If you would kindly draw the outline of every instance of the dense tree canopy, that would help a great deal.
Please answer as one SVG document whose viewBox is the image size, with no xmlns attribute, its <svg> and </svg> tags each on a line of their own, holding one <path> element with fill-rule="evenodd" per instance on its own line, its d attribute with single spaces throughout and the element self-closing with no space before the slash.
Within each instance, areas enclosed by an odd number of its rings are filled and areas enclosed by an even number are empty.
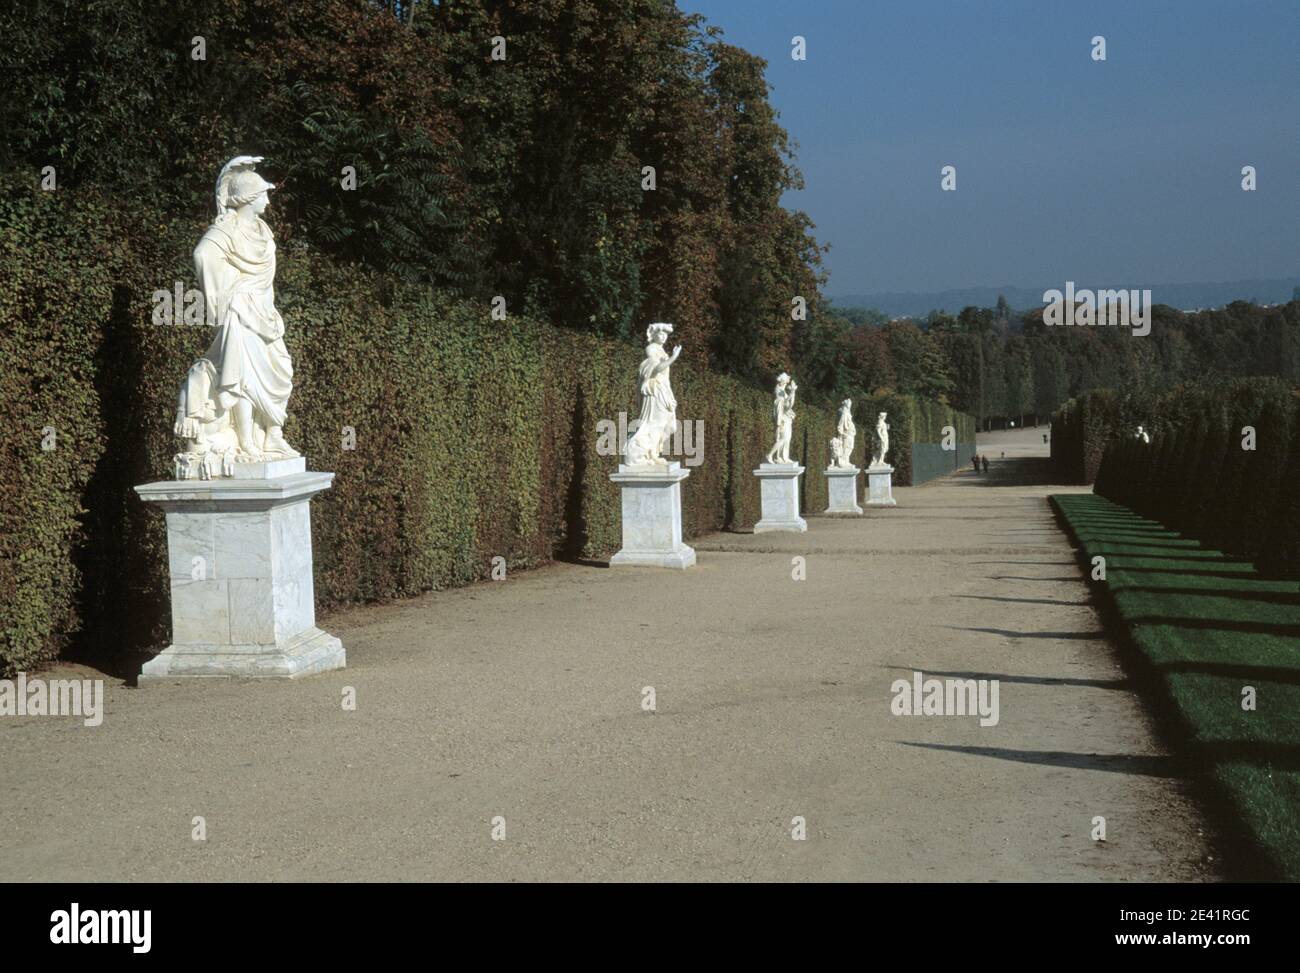
<svg viewBox="0 0 1300 973">
<path fill-rule="evenodd" d="M 687 358 L 733 373 L 762 379 L 793 366 L 799 327 L 814 328 L 821 311 L 821 253 L 807 216 L 781 207 L 782 194 L 800 184 L 789 141 L 769 101 L 763 60 L 723 41 L 720 32 L 666 0 L 388 0 L 50 0 L 0 11 L 3 167 L 39 173 L 52 165 L 62 185 L 91 185 L 200 220 L 210 213 L 211 179 L 232 154 L 265 154 L 264 171 L 281 187 L 273 202 L 277 234 L 287 245 L 310 246 L 473 299 L 505 298 L 509 309 L 532 311 L 562 325 L 616 336 L 634 336 L 649 318 L 678 322 Z M 794 299 L 802 298 L 807 313 L 791 313 Z"/>
</svg>

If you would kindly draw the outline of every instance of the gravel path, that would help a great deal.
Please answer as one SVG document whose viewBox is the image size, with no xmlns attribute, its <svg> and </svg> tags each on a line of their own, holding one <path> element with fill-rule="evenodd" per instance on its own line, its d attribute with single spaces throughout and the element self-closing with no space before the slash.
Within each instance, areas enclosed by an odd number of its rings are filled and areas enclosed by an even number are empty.
<svg viewBox="0 0 1300 973">
<path fill-rule="evenodd" d="M 1220 877 L 1204 822 L 1173 759 L 1164 755 L 1099 623 L 1065 537 L 1054 523 L 1044 497 L 1061 489 L 1032 483 L 1044 449 L 1037 430 L 981 437 L 995 469 L 986 477 L 963 472 L 920 488 L 895 490 L 900 506 L 854 519 L 811 517 L 807 535 L 715 535 L 695 541 L 700 563 L 686 573 L 560 565 L 396 604 L 364 607 L 322 619 L 348 649 L 349 669 L 291 684 L 107 685 L 103 726 L 56 718 L 0 718 L 0 880 L 1200 880 Z M 928 676 L 999 679 L 999 722 L 982 728 L 975 716 L 892 716 L 891 684 L 918 671 Z M 1094 816 L 1106 818 L 1107 842 L 1091 840 Z M 207 841 L 192 841 L 193 816 L 205 817 Z M 356 687 L 356 712 L 341 707 L 344 686 Z M 792 581 L 793 557 L 805 557 L 806 581 Z M 806 821 L 806 841 L 790 837 L 796 815 Z M 505 840 L 492 840 L 492 818 L 504 817 Z M 657 710 L 643 710 L 643 688 L 653 686 Z M 46 677 L 99 673 L 63 666 Z"/>
</svg>

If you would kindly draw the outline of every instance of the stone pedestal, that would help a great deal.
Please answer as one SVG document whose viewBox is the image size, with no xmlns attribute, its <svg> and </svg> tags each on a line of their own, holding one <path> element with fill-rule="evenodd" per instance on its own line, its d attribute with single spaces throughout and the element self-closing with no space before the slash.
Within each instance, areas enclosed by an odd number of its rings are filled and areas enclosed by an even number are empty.
<svg viewBox="0 0 1300 973">
<path fill-rule="evenodd" d="M 868 496 L 866 502 L 867 507 L 895 507 L 896 503 L 892 495 L 892 467 L 885 465 L 883 466 L 872 466 L 867 469 L 868 487 Z"/>
<path fill-rule="evenodd" d="M 675 461 L 664 465 L 629 466 L 621 464 L 610 479 L 621 487 L 622 547 L 610 560 L 610 567 L 636 566 L 684 569 L 696 563 L 696 552 L 682 541 L 681 484 L 691 473 Z"/>
<path fill-rule="evenodd" d="M 781 464 L 764 463 L 752 473 L 761 480 L 761 518 L 753 529 L 755 533 L 775 531 L 806 532 L 808 523 L 799 515 L 799 478 L 806 469 L 797 463 Z"/>
<path fill-rule="evenodd" d="M 333 473 L 306 471 L 304 458 L 260 464 L 235 464 L 233 478 L 155 482 L 134 487 L 142 500 L 160 505 L 166 514 L 172 618 L 172 644 L 142 667 L 139 684 L 190 678 L 290 678 L 345 667 L 345 650 L 338 639 L 315 626 L 309 500 L 332 485 Z"/>
<path fill-rule="evenodd" d="M 857 477 L 861 471 L 857 466 L 833 467 L 825 469 L 828 491 L 828 506 L 825 511 L 826 514 L 863 514 L 863 508 L 858 504 L 857 485 Z"/>
</svg>

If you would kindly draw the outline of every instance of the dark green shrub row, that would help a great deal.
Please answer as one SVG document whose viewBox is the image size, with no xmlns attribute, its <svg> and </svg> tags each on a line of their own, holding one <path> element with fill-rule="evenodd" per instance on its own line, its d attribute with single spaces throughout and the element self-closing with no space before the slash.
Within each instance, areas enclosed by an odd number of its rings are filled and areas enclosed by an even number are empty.
<svg viewBox="0 0 1300 973">
<path fill-rule="evenodd" d="M 285 434 L 315 469 L 336 471 L 334 486 L 313 503 L 313 538 L 319 606 L 404 596 L 486 577 L 497 554 L 514 570 L 558 556 L 603 557 L 619 544 L 619 497 L 608 477 L 618 458 L 597 453 L 598 421 L 636 412 L 635 378 L 641 343 L 610 341 L 516 316 L 493 322 L 487 308 L 454 301 L 423 285 L 401 284 L 287 244 L 280 253 L 276 300 L 285 316 L 296 381 Z M 0 669 L 9 672 L 45 664 L 72 644 L 81 656 L 97 661 L 165 642 L 169 636 L 164 518 L 135 498 L 133 485 L 170 477 L 175 390 L 186 369 L 210 342 L 211 329 L 151 324 L 154 291 L 194 286 L 189 254 L 205 228 L 199 221 L 164 222 L 128 201 L 62 191 L 40 193 L 0 178 L 0 361 L 0 639 Z M 684 527 L 689 534 L 752 525 L 759 517 L 759 483 L 750 473 L 772 442 L 771 393 L 680 363 L 673 372 L 681 419 L 703 421 L 703 457 L 684 486 Z M 823 476 L 836 417 L 830 405 L 802 400 L 793 453 L 806 467 L 805 510 L 820 511 L 827 503 Z M 349 426 L 356 448 L 343 448 Z"/>
<path fill-rule="evenodd" d="M 1247 557 L 1262 568 L 1290 573 L 1300 569 L 1300 483 L 1300 398 L 1287 382 L 1272 378 L 1230 379 L 1206 386 L 1178 389 L 1154 398 L 1147 423 L 1152 442 L 1143 444 L 1127 430 L 1110 442 L 1096 480 L 1095 492 L 1227 553 Z"/>
<path fill-rule="evenodd" d="M 1057 475 L 1066 483 L 1091 483 L 1095 480 L 1107 445 L 1119 432 L 1123 411 L 1119 397 L 1111 389 L 1096 389 L 1068 401 L 1052 417 L 1050 444 L 1051 459 Z"/>
<path fill-rule="evenodd" d="M 1050 498 L 1075 540 L 1083 569 L 1091 574 L 1093 557 L 1105 558 L 1106 578 L 1094 587 L 1136 655 L 1130 660 L 1156 683 L 1172 705 L 1171 730 L 1181 759 L 1223 792 L 1247 833 L 1278 869 L 1276 877 L 1300 881 L 1300 768 L 1292 757 L 1300 743 L 1300 659 L 1295 650 L 1300 628 L 1300 604 L 1291 579 L 1265 577 L 1248 562 L 1213 548 L 1099 495 L 1074 492 Z M 1258 880 L 1270 877 L 1247 848 L 1239 848 L 1232 863 L 1235 874 Z M 1254 687 L 1263 706 L 1243 710 L 1241 691 L 1246 684 Z"/>
</svg>

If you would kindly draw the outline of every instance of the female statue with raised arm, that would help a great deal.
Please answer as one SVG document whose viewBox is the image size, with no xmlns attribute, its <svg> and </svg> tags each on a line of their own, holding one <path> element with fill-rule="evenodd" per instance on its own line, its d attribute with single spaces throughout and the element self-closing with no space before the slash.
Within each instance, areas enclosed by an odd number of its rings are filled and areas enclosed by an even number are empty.
<svg viewBox="0 0 1300 973">
<path fill-rule="evenodd" d="M 676 402 L 670 383 L 670 366 L 677 360 L 682 347 L 679 343 L 670 355 L 663 346 L 667 336 L 673 332 L 673 325 L 662 322 L 649 324 L 646 332 L 647 344 L 644 358 L 639 367 L 640 413 L 624 449 L 625 464 L 629 466 L 667 465 L 662 454 L 675 430 L 676 422 Z"/>
<path fill-rule="evenodd" d="M 792 435 L 793 420 L 795 416 L 794 407 L 797 384 L 784 372 L 778 376 L 774 397 L 773 413 L 776 429 L 776 441 L 767 456 L 767 463 L 772 464 L 788 464 L 792 463 L 789 453 Z"/>
</svg>

